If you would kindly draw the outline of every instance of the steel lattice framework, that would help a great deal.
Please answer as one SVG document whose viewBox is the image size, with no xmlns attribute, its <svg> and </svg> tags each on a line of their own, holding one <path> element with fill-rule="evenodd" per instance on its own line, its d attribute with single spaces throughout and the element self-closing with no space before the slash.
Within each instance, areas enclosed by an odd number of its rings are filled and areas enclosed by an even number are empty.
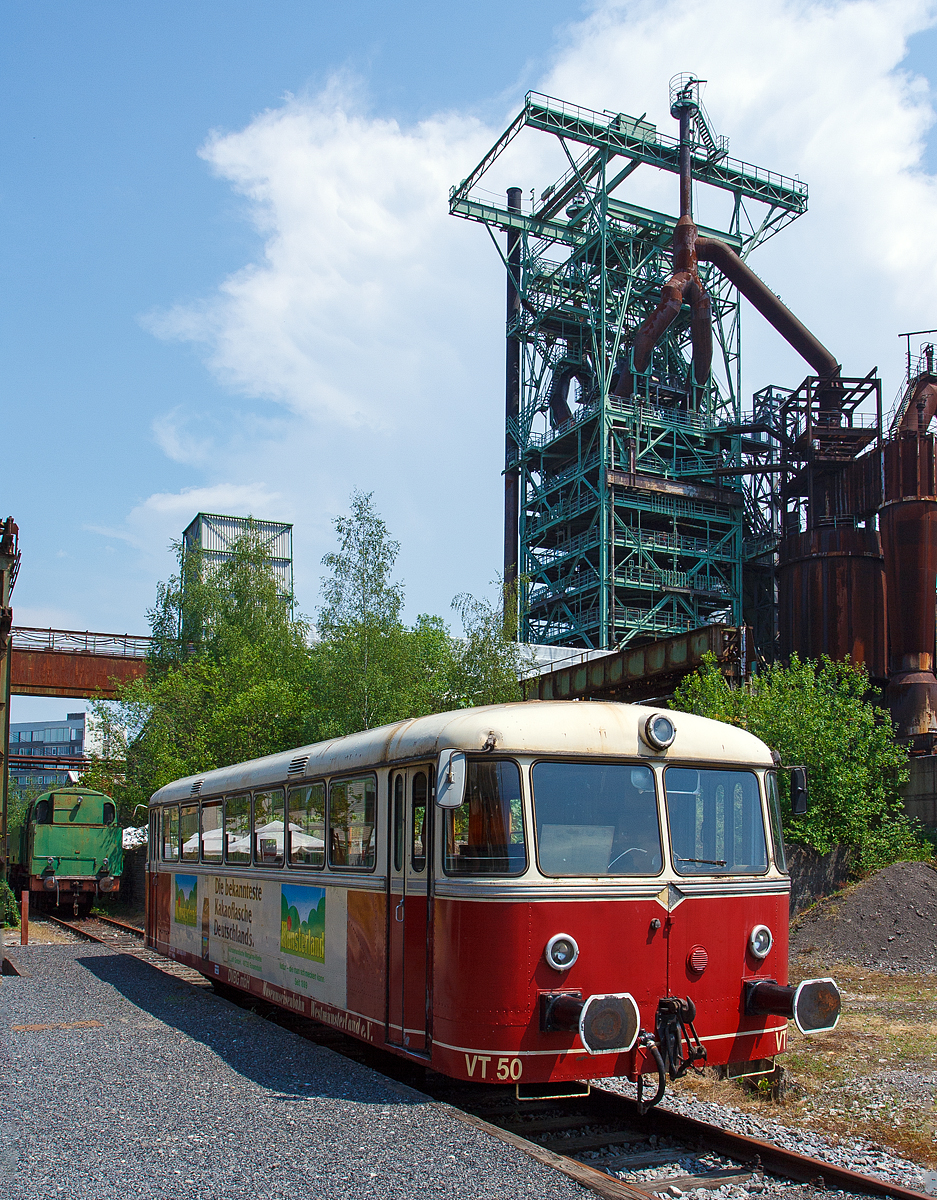
<svg viewBox="0 0 937 1200">
<path fill-rule="evenodd" d="M 686 305 L 658 345 L 646 373 L 635 374 L 631 354 L 634 331 L 656 306 L 670 272 L 675 217 L 633 204 L 617 193 L 639 166 L 678 173 L 680 144 L 643 119 L 589 110 L 530 92 L 522 110 L 470 176 L 450 192 L 450 212 L 485 225 L 509 273 L 517 294 L 506 332 L 520 349 L 516 404 L 507 403 L 506 474 L 519 480 L 518 530 L 523 640 L 600 648 L 652 640 L 722 619 L 734 625 L 743 622 L 743 563 L 775 531 L 764 528 L 763 509 L 742 487 L 739 295 L 714 267 L 700 263 L 700 276 L 712 299 L 715 364 L 710 381 L 699 387 L 691 373 L 690 314 Z M 703 114 L 695 125 L 692 179 L 732 194 L 729 230 L 698 229 L 729 244 L 742 257 L 806 210 L 806 184 L 728 158 L 725 140 L 716 138 Z M 558 140 L 569 169 L 536 200 L 522 201 L 516 188 L 504 204 L 479 185 L 515 137 L 528 127 Z M 499 245 L 497 230 L 508 233 L 507 253 Z M 566 403 L 574 382 L 574 405 Z"/>
</svg>

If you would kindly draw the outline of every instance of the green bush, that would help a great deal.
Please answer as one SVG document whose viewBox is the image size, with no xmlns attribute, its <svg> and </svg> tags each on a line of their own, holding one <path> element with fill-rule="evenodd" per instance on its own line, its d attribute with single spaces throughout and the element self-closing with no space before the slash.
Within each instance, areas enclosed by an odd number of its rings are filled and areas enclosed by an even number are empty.
<svg viewBox="0 0 937 1200">
<path fill-rule="evenodd" d="M 743 727 L 778 752 L 784 765 L 805 765 L 808 769 L 810 805 L 805 817 L 791 815 L 788 793 L 788 772 L 779 772 L 786 837 L 826 853 L 836 845 L 854 846 L 861 871 L 873 870 L 896 861 L 932 858 L 932 848 L 924 841 L 920 825 L 904 812 L 899 790 L 908 778 L 908 751 L 895 743 L 888 713 L 868 703 L 869 681 L 865 668 L 825 657 L 818 662 L 800 660 L 795 654 L 788 666 L 772 664 L 743 687 L 731 687 L 711 657 L 676 693 L 673 707 Z"/>
<path fill-rule="evenodd" d="M 0 880 L 0 926 L 7 928 L 18 928 L 20 924 L 20 910 L 18 901 L 6 880 Z"/>
</svg>

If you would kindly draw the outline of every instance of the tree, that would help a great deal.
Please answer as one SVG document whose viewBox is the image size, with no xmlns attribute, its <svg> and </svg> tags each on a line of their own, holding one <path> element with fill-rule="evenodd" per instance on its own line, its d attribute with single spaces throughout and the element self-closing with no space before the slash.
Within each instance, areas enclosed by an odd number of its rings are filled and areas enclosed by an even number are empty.
<svg viewBox="0 0 937 1200">
<path fill-rule="evenodd" d="M 133 810 L 162 785 L 174 779 L 301 744 L 315 690 L 314 667 L 308 648 L 309 623 L 292 613 L 291 597 L 283 595 L 269 563 L 263 538 L 251 527 L 233 544 L 228 561 L 212 567 L 177 546 L 180 572 L 158 588 L 156 607 L 148 614 L 155 641 L 147 675 L 122 687 L 116 706 L 101 702 L 92 707 L 106 748 L 83 778 L 115 796 L 121 820 L 131 821 Z"/>
<path fill-rule="evenodd" d="M 316 649 L 321 681 L 318 709 L 320 737 L 371 728 L 409 714 L 410 668 L 412 656 L 402 619 L 403 585 L 390 581 L 400 544 L 391 538 L 386 525 L 374 509 L 372 495 L 355 490 L 352 494 L 350 515 L 336 517 L 334 524 L 341 543 L 338 550 L 325 555 L 322 561 L 331 573 L 322 580 L 323 603 L 318 620 L 319 643 Z"/>
<path fill-rule="evenodd" d="M 676 692 L 673 707 L 737 725 L 753 733 L 779 754 L 784 765 L 807 765 L 811 805 L 806 816 L 794 817 L 790 810 L 787 772 L 779 771 L 785 832 L 792 841 L 805 843 L 824 853 L 840 843 L 856 848 L 861 868 L 869 870 L 897 860 L 931 857 L 917 826 L 904 812 L 898 788 L 908 779 L 907 750 L 895 743 L 890 721 L 864 698 L 870 690 L 866 667 L 824 659 L 803 662 L 794 654 L 788 667 L 774 663 L 741 688 L 730 687 L 710 654 L 699 672 L 688 678 Z"/>
<path fill-rule="evenodd" d="M 524 663 L 519 647 L 505 639 L 501 611 L 466 594 L 453 601 L 465 624 L 466 639 L 453 638 L 442 618 L 422 614 L 410 628 L 402 620 L 404 590 L 392 577 L 399 547 L 373 506 L 372 495 L 354 491 L 349 514 L 334 521 L 340 546 L 322 559 L 329 572 L 322 582 L 323 601 L 314 641 L 308 621 L 293 614 L 291 598 L 282 594 L 268 561 L 262 535 L 251 527 L 232 545 L 229 560 L 217 567 L 177 544 L 178 572 L 158 586 L 156 603 L 148 615 L 154 642 L 147 675 L 120 688 L 118 703 L 94 704 L 94 716 L 104 748 L 82 780 L 117 799 L 120 819 L 134 824 L 134 812 L 157 788 L 179 777 L 412 717 L 455 708 L 520 698 L 518 675 Z"/>
<path fill-rule="evenodd" d="M 506 630 L 517 628 L 516 589 L 511 593 L 499 585 L 499 592 L 508 606 L 507 617 L 501 608 L 467 594 L 460 594 L 451 602 L 462 621 L 465 639 L 454 646 L 454 665 L 452 688 L 458 707 L 471 707 L 476 705 L 517 701 L 523 698 L 519 680 L 533 663 L 529 652 L 507 635 Z"/>
</svg>

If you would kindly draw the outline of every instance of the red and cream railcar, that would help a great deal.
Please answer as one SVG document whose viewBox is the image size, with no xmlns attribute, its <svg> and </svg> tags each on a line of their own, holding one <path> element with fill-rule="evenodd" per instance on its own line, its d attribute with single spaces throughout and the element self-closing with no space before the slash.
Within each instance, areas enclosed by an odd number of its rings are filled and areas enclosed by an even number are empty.
<svg viewBox="0 0 937 1200">
<path fill-rule="evenodd" d="M 613 1075 L 635 1078 L 649 1072 L 679 1074 L 690 1064 L 763 1064 L 785 1048 L 788 1015 L 808 1032 L 834 1026 L 840 1001 L 832 980 L 787 987 L 789 877 L 785 863 L 774 762 L 767 746 L 742 730 L 702 718 L 615 703 L 526 702 L 429 716 L 182 779 L 159 790 L 151 799 L 147 931 L 149 945 L 207 975 L 460 1079 L 536 1086 Z"/>
</svg>

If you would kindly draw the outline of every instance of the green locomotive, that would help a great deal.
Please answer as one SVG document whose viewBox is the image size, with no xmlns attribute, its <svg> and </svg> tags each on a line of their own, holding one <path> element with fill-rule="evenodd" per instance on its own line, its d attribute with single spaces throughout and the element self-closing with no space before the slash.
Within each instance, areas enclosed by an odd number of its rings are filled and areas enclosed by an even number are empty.
<svg viewBox="0 0 937 1200">
<path fill-rule="evenodd" d="M 116 808 L 113 799 L 102 793 L 76 785 L 54 789 L 39 796 L 28 806 L 24 824 L 10 829 L 10 881 L 16 895 L 28 889 L 32 900 L 43 906 L 71 906 L 75 915 L 86 915 L 98 894 L 114 895 L 118 894 L 123 863 L 122 831 L 116 822 Z"/>
</svg>

